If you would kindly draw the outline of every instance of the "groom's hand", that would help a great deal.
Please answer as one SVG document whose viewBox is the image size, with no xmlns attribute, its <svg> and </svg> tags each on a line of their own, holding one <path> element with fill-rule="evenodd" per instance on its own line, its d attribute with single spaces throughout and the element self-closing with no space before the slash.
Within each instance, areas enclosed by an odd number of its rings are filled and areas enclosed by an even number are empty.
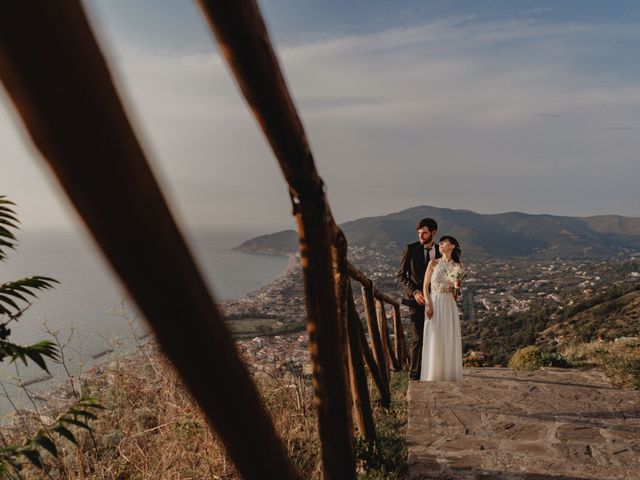
<svg viewBox="0 0 640 480">
<path fill-rule="evenodd" d="M 417 289 L 414 293 L 414 298 L 419 305 L 425 305 L 426 303 L 424 296 L 422 292 L 418 290 Z"/>
</svg>

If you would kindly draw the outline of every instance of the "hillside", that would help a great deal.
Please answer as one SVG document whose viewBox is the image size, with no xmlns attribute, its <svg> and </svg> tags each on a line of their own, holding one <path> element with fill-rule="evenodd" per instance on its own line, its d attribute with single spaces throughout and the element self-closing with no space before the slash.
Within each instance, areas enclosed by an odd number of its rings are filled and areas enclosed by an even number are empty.
<svg viewBox="0 0 640 480">
<path fill-rule="evenodd" d="M 297 233 L 291 229 L 261 236 L 246 241 L 233 249 L 235 250 L 248 253 L 255 253 L 271 255 L 288 255 L 297 251 L 298 247 L 298 240 Z"/>
<path fill-rule="evenodd" d="M 614 292 L 609 298 L 603 299 L 594 305 L 575 312 L 569 310 L 567 319 L 552 326 L 540 333 L 536 343 L 552 345 L 559 339 L 563 343 L 588 342 L 598 338 L 609 341 L 626 336 L 640 336 L 640 288 L 629 292 Z"/>
<path fill-rule="evenodd" d="M 399 212 L 381 216 L 363 218 L 348 222 L 341 225 L 351 245 L 376 250 L 386 255 L 397 256 L 402 247 L 416 239 L 415 226 L 418 219 L 425 217 L 434 217 L 440 224 L 438 235 L 450 234 L 460 240 L 466 259 L 494 257 L 577 258 L 609 256 L 631 251 L 640 251 L 640 218 L 605 215 L 589 217 L 574 217 L 547 215 L 535 215 L 516 212 L 497 214 L 481 214 L 468 210 L 457 210 L 427 206 L 419 206 Z M 287 254 L 297 251 L 296 234 L 292 229 L 248 240 L 235 249 L 253 253 Z"/>
<path fill-rule="evenodd" d="M 595 341 L 599 337 L 604 340 L 612 341 L 619 337 L 633 337 L 640 336 L 640 283 L 631 281 L 612 286 L 601 293 L 585 298 L 580 290 L 565 292 L 566 298 L 573 298 L 570 305 L 557 303 L 548 299 L 535 300 L 528 310 L 508 315 L 500 315 L 492 316 L 483 321 L 463 322 L 462 327 L 464 351 L 479 349 L 488 353 L 494 363 L 505 364 L 515 351 L 529 345 L 536 344 L 548 350 L 554 350 L 560 345 Z"/>
</svg>

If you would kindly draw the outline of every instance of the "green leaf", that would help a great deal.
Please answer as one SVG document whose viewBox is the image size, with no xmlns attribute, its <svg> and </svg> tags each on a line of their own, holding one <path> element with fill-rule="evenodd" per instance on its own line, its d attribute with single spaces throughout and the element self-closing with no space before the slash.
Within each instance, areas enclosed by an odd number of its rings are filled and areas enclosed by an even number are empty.
<svg viewBox="0 0 640 480">
<path fill-rule="evenodd" d="M 77 403 L 77 404 L 81 406 L 99 409 L 103 410 L 106 408 L 105 407 L 101 405 L 97 399 L 93 397 L 85 397 L 80 399 Z"/>
<path fill-rule="evenodd" d="M 86 423 L 82 421 L 64 416 L 59 420 L 62 422 L 74 425 L 81 428 L 91 431 L 92 430 L 90 426 Z"/>
<path fill-rule="evenodd" d="M 51 341 L 45 340 L 42 341 L 30 346 L 21 346 L 0 339 L 0 353 L 11 357 L 10 362 L 15 362 L 18 358 L 26 365 L 28 365 L 27 358 L 29 358 L 44 370 L 49 372 L 43 357 L 44 356 L 48 357 L 54 360 L 58 360 L 59 356 L 58 349 Z"/>
<path fill-rule="evenodd" d="M 14 300 L 9 297 L 5 295 L 0 295 L 0 302 L 3 302 L 14 308 L 14 309 L 18 311 L 21 309 L 20 308 Z"/>
<path fill-rule="evenodd" d="M 40 368 L 44 370 L 48 373 L 50 373 L 46 364 L 41 354 L 37 352 L 31 351 L 26 351 L 25 354 L 37 364 Z"/>
<path fill-rule="evenodd" d="M 20 291 L 16 289 L 4 289 L 3 286 L 0 286 L 0 294 L 5 295 L 9 295 L 19 299 L 20 300 L 24 301 L 25 303 L 29 303 L 28 299 L 20 293 L 17 293 Z"/>
<path fill-rule="evenodd" d="M 54 442 L 50 438 L 45 435 L 41 435 L 33 439 L 36 443 L 45 449 L 55 457 L 58 458 L 58 451 L 56 446 Z"/>
<path fill-rule="evenodd" d="M 78 445 L 77 441 L 75 437 L 71 431 L 64 426 L 62 425 L 56 425 L 52 430 L 76 445 Z"/>
<path fill-rule="evenodd" d="M 2 224 L 0 221 L 0 236 L 1 236 L 15 240 L 17 240 L 14 234 L 10 231 L 4 227 L 1 226 Z"/>
<path fill-rule="evenodd" d="M 35 466 L 41 469 L 44 467 L 41 457 L 38 451 L 33 448 L 27 447 L 25 448 L 21 448 L 16 452 L 27 458 L 27 460 Z"/>
<path fill-rule="evenodd" d="M 10 227 L 10 228 L 19 229 L 17 225 L 3 217 L 0 217 L 0 224 Z"/>
<path fill-rule="evenodd" d="M 24 365 L 27 366 L 28 364 L 26 357 L 23 351 L 19 351 L 15 353 L 14 356 L 11 361 L 13 362 L 14 361 L 18 358 L 23 361 Z"/>
<path fill-rule="evenodd" d="M 76 408 L 73 408 L 68 411 L 68 413 L 78 416 L 81 416 L 92 420 L 96 420 L 98 417 L 94 414 L 91 412 L 85 410 L 81 410 Z"/>
</svg>

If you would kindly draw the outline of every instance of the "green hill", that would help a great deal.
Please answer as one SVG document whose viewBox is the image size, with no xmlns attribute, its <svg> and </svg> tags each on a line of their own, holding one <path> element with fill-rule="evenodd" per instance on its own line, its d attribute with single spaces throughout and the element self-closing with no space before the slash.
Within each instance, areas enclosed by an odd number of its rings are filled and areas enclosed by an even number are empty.
<svg viewBox="0 0 640 480">
<path fill-rule="evenodd" d="M 379 251 L 384 254 L 396 257 L 403 246 L 416 240 L 415 226 L 418 220 L 424 217 L 434 217 L 440 224 L 438 235 L 454 235 L 461 242 L 464 256 L 468 259 L 494 257 L 576 258 L 612 256 L 624 252 L 640 251 L 640 218 L 607 215 L 587 217 L 574 217 L 547 215 L 535 215 L 516 212 L 497 214 L 481 214 L 468 210 L 458 210 L 425 206 L 421 206 L 390 214 L 353 220 L 341 225 L 351 245 Z M 235 248 L 241 251 L 256 253 L 270 253 L 287 254 L 297 251 L 296 232 L 288 230 L 250 240 Z"/>
<path fill-rule="evenodd" d="M 568 309 L 565 320 L 554 325 L 540 333 L 536 343 L 542 344 L 553 345 L 558 341 L 562 343 L 588 342 L 598 339 L 610 341 L 620 337 L 635 337 L 640 335 L 640 287 L 636 285 L 633 290 L 629 291 L 615 289 L 603 298 L 598 298 L 580 303 L 573 308 Z"/>
<path fill-rule="evenodd" d="M 611 287 L 602 293 L 586 298 L 579 291 L 566 292 L 578 301 L 571 305 L 560 305 L 548 299 L 535 299 L 529 310 L 508 315 L 492 316 L 483 321 L 463 322 L 463 351 L 479 349 L 490 354 L 493 362 L 505 364 L 515 351 L 524 347 L 535 344 L 549 350 L 554 350 L 561 345 L 595 341 L 599 337 L 605 340 L 614 340 L 620 337 L 633 337 L 640 336 L 640 283 L 630 282 Z M 630 265 L 638 266 L 636 262 L 629 262 Z"/>
</svg>

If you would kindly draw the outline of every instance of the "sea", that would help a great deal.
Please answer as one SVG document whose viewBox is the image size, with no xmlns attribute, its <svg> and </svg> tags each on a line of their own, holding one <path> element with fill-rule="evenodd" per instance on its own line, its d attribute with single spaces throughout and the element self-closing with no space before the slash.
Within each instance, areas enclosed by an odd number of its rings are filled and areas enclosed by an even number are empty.
<svg viewBox="0 0 640 480">
<path fill-rule="evenodd" d="M 9 251 L 7 260 L 0 262 L 0 283 L 36 275 L 51 277 L 61 282 L 52 289 L 39 292 L 31 305 L 19 320 L 10 324 L 11 331 L 10 342 L 26 345 L 46 339 L 63 344 L 65 366 L 48 361 L 50 374 L 31 363 L 25 367 L 20 360 L 12 363 L 6 358 L 0 365 L 0 414 L 10 413 L 15 408 L 28 408 L 30 401 L 20 384 L 25 384 L 38 398 L 38 392 L 50 390 L 67 380 L 69 374 L 76 376 L 96 365 L 111 361 L 118 355 L 126 354 L 151 338 L 149 328 L 124 289 L 107 264 L 101 252 L 84 232 L 38 232 L 19 234 L 19 244 L 15 251 Z M 287 268 L 288 258 L 281 256 L 246 254 L 231 249 L 247 238 L 233 233 L 220 234 L 208 232 L 198 232 L 188 241 L 190 248 L 216 302 L 241 298 L 276 279 Z"/>
</svg>

